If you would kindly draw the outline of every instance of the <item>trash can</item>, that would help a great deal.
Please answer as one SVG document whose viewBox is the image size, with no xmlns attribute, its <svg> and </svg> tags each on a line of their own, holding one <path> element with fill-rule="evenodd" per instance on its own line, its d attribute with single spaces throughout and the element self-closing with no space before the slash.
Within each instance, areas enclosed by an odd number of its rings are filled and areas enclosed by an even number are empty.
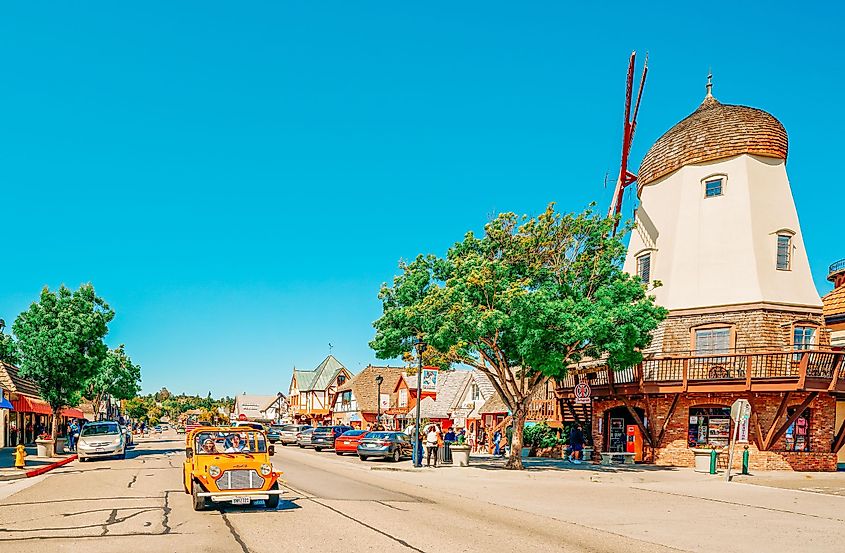
<svg viewBox="0 0 845 553">
<path fill-rule="evenodd" d="M 441 464 L 450 464 L 453 462 L 451 450 L 451 442 L 445 442 L 443 446 L 438 448 L 438 459 Z"/>
</svg>

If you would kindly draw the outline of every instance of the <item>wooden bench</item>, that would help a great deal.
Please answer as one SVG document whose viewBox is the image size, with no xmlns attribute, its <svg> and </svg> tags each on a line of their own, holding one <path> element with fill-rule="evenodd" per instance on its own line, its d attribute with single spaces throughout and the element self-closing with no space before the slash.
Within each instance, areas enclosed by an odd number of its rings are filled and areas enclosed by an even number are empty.
<svg viewBox="0 0 845 553">
<path fill-rule="evenodd" d="M 623 464 L 635 464 L 635 453 L 619 452 L 600 452 L 601 456 L 601 465 L 610 465 L 616 463 L 620 457 Z"/>
</svg>

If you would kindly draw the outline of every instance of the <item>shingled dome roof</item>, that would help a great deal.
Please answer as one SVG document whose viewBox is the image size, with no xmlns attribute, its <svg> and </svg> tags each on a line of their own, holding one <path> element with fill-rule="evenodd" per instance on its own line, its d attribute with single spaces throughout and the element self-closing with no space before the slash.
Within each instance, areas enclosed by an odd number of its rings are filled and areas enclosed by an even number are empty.
<svg viewBox="0 0 845 553">
<path fill-rule="evenodd" d="M 782 124 L 770 114 L 762 110 L 744 106 L 722 104 L 709 94 L 697 109 L 658 139 L 645 156 L 639 170 L 638 180 L 641 185 L 645 185 L 671 173 L 686 165 L 712 161 L 742 154 L 750 154 L 786 160 L 788 147 L 787 134 Z"/>
</svg>

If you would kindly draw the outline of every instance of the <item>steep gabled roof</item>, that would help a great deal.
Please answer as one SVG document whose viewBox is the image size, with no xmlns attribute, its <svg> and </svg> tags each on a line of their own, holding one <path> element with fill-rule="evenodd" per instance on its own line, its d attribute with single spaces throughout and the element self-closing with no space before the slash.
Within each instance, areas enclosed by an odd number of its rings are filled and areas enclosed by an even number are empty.
<svg viewBox="0 0 845 553">
<path fill-rule="evenodd" d="M 329 388 L 331 384 L 342 370 L 347 368 L 332 355 L 328 355 L 316 369 L 310 371 L 294 370 L 292 381 L 296 379 L 297 389 L 301 391 L 322 390 Z"/>
<path fill-rule="evenodd" d="M 13 365 L 0 361 L 0 387 L 8 391 L 25 395 L 36 398 L 40 398 L 40 391 L 38 385 L 33 381 L 27 378 L 20 376 L 18 368 Z"/>
<path fill-rule="evenodd" d="M 338 392 L 351 389 L 355 397 L 359 410 L 363 412 L 378 412 L 378 386 L 375 378 L 380 375 L 384 378 L 380 389 L 382 394 L 390 394 L 400 379 L 404 370 L 402 367 L 376 366 L 370 365 L 363 370 L 348 383 L 338 389 Z"/>
<path fill-rule="evenodd" d="M 460 404 L 466 395 L 471 384 L 475 383 L 483 400 L 476 405 L 476 409 L 480 407 L 484 402 L 492 397 L 495 392 L 495 390 L 488 377 L 483 373 L 476 369 L 469 371 L 470 378 L 465 379 L 461 388 L 457 393 L 450 408 L 455 409 L 460 408 Z"/>
</svg>

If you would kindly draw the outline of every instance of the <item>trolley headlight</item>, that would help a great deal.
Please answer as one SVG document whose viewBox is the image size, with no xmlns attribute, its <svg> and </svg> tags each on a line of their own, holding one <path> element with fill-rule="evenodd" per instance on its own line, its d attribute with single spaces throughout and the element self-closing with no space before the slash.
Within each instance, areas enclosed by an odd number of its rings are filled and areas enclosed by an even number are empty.
<svg viewBox="0 0 845 553">
<path fill-rule="evenodd" d="M 270 474 L 272 470 L 272 469 L 271 465 L 267 464 L 262 464 L 260 468 L 260 471 L 261 475 L 266 476 Z"/>
<path fill-rule="evenodd" d="M 216 478 L 221 474 L 221 470 L 218 466 L 214 465 L 210 465 L 208 468 L 208 472 L 211 477 Z"/>
</svg>

